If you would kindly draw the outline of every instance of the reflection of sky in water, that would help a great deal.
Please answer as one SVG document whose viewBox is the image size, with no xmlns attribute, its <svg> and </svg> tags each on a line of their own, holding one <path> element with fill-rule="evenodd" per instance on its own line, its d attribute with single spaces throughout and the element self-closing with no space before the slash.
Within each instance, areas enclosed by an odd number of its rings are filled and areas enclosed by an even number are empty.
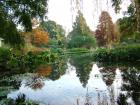
<svg viewBox="0 0 140 105">
<path fill-rule="evenodd" d="M 96 64 L 93 65 L 92 70 L 90 74 L 90 78 L 86 87 L 87 88 L 83 88 L 81 82 L 80 84 L 79 78 L 75 75 L 77 75 L 74 67 L 73 67 L 69 64 L 68 63 L 68 68 L 66 74 L 62 76 L 57 80 L 54 81 L 50 80 L 46 80 L 44 81 L 45 85 L 40 89 L 36 90 L 30 89 L 32 88 L 26 87 L 23 83 L 21 86 L 19 89 L 19 90 L 11 92 L 12 93 L 8 94 L 8 97 L 15 98 L 16 98 L 19 93 L 24 93 L 27 97 L 28 98 L 32 100 L 41 102 L 46 104 L 57 105 L 72 105 L 76 104 L 77 98 L 79 101 L 80 105 L 83 105 L 84 102 L 86 102 L 86 98 L 87 94 L 88 94 L 90 98 L 90 102 L 95 105 L 99 99 L 99 94 L 97 93 L 100 93 L 101 99 L 103 95 L 104 96 L 108 99 L 109 94 L 106 84 L 103 82 L 101 72 L 100 74 L 99 69 Z"/>
</svg>

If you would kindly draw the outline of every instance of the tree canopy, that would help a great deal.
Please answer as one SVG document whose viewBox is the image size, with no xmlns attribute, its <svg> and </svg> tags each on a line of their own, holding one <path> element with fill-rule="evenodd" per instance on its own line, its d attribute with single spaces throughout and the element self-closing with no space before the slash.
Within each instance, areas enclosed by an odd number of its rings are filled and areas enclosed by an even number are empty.
<svg viewBox="0 0 140 105">
<path fill-rule="evenodd" d="M 136 22 L 137 20 L 136 29 L 137 32 L 140 36 L 140 0 L 131 0 L 131 4 L 129 5 L 133 5 L 134 10 L 133 13 L 135 14 Z M 121 2 L 122 4 L 122 0 L 112 0 L 112 6 L 116 7 L 115 8 L 116 13 L 118 13 L 121 8 L 120 7 Z"/>
<path fill-rule="evenodd" d="M 68 38 L 69 38 L 69 42 L 68 46 L 71 48 L 72 47 L 87 47 L 85 48 L 95 47 L 96 43 L 96 41 L 93 35 L 93 34 L 88 26 L 87 27 L 86 21 L 83 16 L 83 14 L 79 11 L 77 16 L 76 19 L 76 20 L 73 25 L 73 30 L 69 33 Z"/>
<path fill-rule="evenodd" d="M 13 21 L 15 22 L 13 23 L 22 24 L 23 27 L 24 25 L 25 31 L 30 31 L 32 27 L 31 23 L 31 19 L 34 17 L 40 18 L 43 19 L 43 17 L 46 12 L 47 0 L 38 0 L 40 1 L 36 0 L 1 0 L 0 3 L 0 11 L 6 15 L 7 19 L 11 19 Z"/>
<path fill-rule="evenodd" d="M 117 37 L 115 33 L 114 26 L 114 25 L 110 16 L 108 12 L 104 11 L 101 13 L 101 15 L 99 19 L 99 26 L 98 24 L 97 29 L 95 33 L 97 40 L 97 41 L 100 46 L 107 46 L 112 44 L 112 42 L 116 41 Z"/>
<path fill-rule="evenodd" d="M 138 32 L 137 34 L 137 20 L 135 12 L 135 8 L 134 5 L 130 4 L 130 6 L 129 6 L 127 11 L 126 12 L 124 17 L 117 20 L 118 28 L 119 26 L 120 36 L 120 41 L 123 42 L 124 42 L 124 41 L 128 43 L 129 42 L 136 42 L 140 40 L 140 36 Z"/>
<path fill-rule="evenodd" d="M 5 42 L 10 44 L 12 45 L 19 44 L 21 41 L 21 37 L 18 32 L 17 27 L 19 24 L 23 27 L 25 31 L 31 31 L 32 29 L 31 19 L 34 17 L 38 18 L 43 19 L 43 17 L 47 10 L 46 9 L 47 4 L 47 0 L 15 0 L 0 0 L 0 37 L 4 38 Z"/>
<path fill-rule="evenodd" d="M 50 21 L 43 22 L 41 23 L 41 27 L 45 30 L 43 31 L 47 31 L 49 34 L 49 38 L 54 39 L 58 36 L 57 35 L 65 36 L 65 31 L 62 26 L 58 24 L 54 21 L 48 20 Z"/>
</svg>

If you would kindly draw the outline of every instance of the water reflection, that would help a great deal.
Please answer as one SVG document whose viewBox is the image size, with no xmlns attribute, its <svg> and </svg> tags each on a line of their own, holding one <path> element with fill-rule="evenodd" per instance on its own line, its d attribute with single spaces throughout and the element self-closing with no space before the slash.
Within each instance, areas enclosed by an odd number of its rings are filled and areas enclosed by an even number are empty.
<svg viewBox="0 0 140 105">
<path fill-rule="evenodd" d="M 28 78 L 29 79 L 24 80 L 22 84 L 23 84 L 27 87 L 29 87 L 35 90 L 40 89 L 42 89 L 44 85 L 45 85 L 42 77 L 37 74 L 35 75 L 33 75 Z"/>
<path fill-rule="evenodd" d="M 58 80 L 54 81 L 47 79 L 44 82 L 44 86 L 39 90 L 35 90 L 25 85 L 25 82 L 22 82 L 22 84 L 18 91 L 12 91 L 8 96 L 8 97 L 15 98 L 21 93 L 25 94 L 29 99 L 41 102 L 46 104 L 55 105 L 72 105 L 77 104 L 81 105 L 92 104 L 97 105 L 97 103 L 102 103 L 106 101 L 104 100 L 108 100 L 106 103 L 110 103 L 109 102 L 108 92 L 107 87 L 104 82 L 103 82 L 101 73 L 99 71 L 99 67 L 98 69 L 97 65 L 93 65 L 89 78 L 87 85 L 85 88 L 81 85 L 81 83 L 78 78 L 76 72 L 76 68 L 69 64 L 68 63 L 68 67 L 71 67 L 66 70 L 66 74 L 60 77 Z"/>
<path fill-rule="evenodd" d="M 70 62 L 76 69 L 77 76 L 79 77 L 81 84 L 82 82 L 83 87 L 86 87 L 89 77 L 89 75 L 92 69 L 92 60 L 90 56 L 82 55 L 72 55 L 70 58 Z"/>
<path fill-rule="evenodd" d="M 123 65 L 117 64 L 113 64 L 101 63 L 93 64 L 93 61 L 90 56 L 84 55 L 72 55 L 68 60 L 63 61 L 63 64 L 42 65 L 36 69 L 36 73 L 23 75 L 13 76 L 11 76 L 15 78 L 8 77 L 10 78 L 6 80 L 4 79 L 0 79 L 0 84 L 6 89 L 5 87 L 13 87 L 6 92 L 10 94 L 6 96 L 9 98 L 15 99 L 17 98 L 19 94 L 25 94 L 26 98 L 26 99 L 33 100 L 33 101 L 41 103 L 43 105 L 98 105 L 139 105 L 140 101 L 140 71 L 139 73 L 140 67 L 137 65 L 126 65 L 124 62 Z M 0 93 L 5 92 L 2 89 L 2 92 L 0 90 Z M 1 82 L 4 81 L 5 80 L 5 82 Z"/>
<path fill-rule="evenodd" d="M 128 99 L 131 99 L 132 97 L 131 103 L 135 103 L 135 105 L 139 105 L 140 103 L 140 74 L 139 70 L 134 67 L 132 68 L 128 68 L 128 69 L 127 71 L 123 71 L 123 78 L 124 82 L 122 87 L 122 91 L 126 91 L 126 94 L 125 95 L 121 94 L 120 95 L 119 99 L 118 100 L 119 105 L 123 105 L 121 104 L 128 102 L 129 104 Z M 121 99 L 122 101 L 122 102 L 120 101 Z"/>
<path fill-rule="evenodd" d="M 112 67 L 104 67 L 100 70 L 103 76 L 103 79 L 107 86 L 111 86 L 115 78 L 115 74 L 116 68 Z"/>
<path fill-rule="evenodd" d="M 46 76 L 46 77 L 50 75 L 52 71 L 52 67 L 47 65 L 42 65 L 38 67 L 36 71 L 36 73 L 37 73 L 41 76 Z"/>
</svg>

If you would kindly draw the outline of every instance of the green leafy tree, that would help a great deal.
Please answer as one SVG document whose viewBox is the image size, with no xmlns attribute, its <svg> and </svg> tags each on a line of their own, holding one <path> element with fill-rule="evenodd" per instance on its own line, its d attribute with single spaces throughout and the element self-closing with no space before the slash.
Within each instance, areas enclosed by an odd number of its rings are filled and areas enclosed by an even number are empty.
<svg viewBox="0 0 140 105">
<path fill-rule="evenodd" d="M 15 0 L 0 0 L 0 37 L 4 38 L 5 42 L 12 45 L 19 44 L 21 41 L 19 33 L 17 29 L 17 25 L 20 24 L 23 28 L 24 26 L 25 31 L 31 31 L 32 29 L 31 19 L 34 17 L 38 18 L 43 19 L 43 17 L 46 12 L 47 0 Z"/>
<path fill-rule="evenodd" d="M 135 13 L 135 9 L 133 5 L 131 4 L 128 8 L 127 13 L 126 11 L 126 16 L 124 16 L 124 17 L 117 20 L 118 28 L 119 26 L 120 36 L 120 41 L 122 42 L 126 41 L 124 42 L 133 42 L 133 43 L 138 41 L 140 38 L 140 36 L 136 33 L 137 29 L 137 21 Z"/>
<path fill-rule="evenodd" d="M 1 0 L 0 3 L 0 9 L 4 11 L 1 12 L 4 12 L 8 17 L 14 21 L 17 21 L 17 23 L 22 24 L 23 27 L 24 25 L 25 31 L 30 31 L 32 28 L 31 20 L 34 16 L 35 17 L 43 19 L 43 17 L 46 12 L 46 10 L 47 0 Z"/>
<path fill-rule="evenodd" d="M 19 47 L 21 43 L 22 45 L 23 43 L 23 41 L 19 33 L 16 28 L 16 26 L 13 22 L 12 20 L 8 19 L 7 15 L 1 11 L 0 14 L 0 37 L 4 39 L 4 42 L 11 45 L 15 47 Z"/>
<path fill-rule="evenodd" d="M 54 21 L 48 20 L 50 21 L 43 22 L 41 23 L 41 27 L 46 31 L 49 33 L 49 38 L 52 39 L 56 39 L 58 34 L 59 35 L 60 35 L 64 37 L 65 35 L 65 31 L 62 26 L 58 24 Z"/>
<path fill-rule="evenodd" d="M 136 26 L 137 33 L 140 35 L 140 0 L 131 0 L 132 3 L 130 4 L 133 5 L 134 9 L 134 12 L 137 23 Z M 121 2 L 122 4 L 122 0 L 112 0 L 112 6 L 116 7 L 115 8 L 116 13 L 118 13 L 121 8 L 120 7 Z"/>
<path fill-rule="evenodd" d="M 73 25 L 73 30 L 69 33 L 68 38 L 68 46 L 69 48 L 76 47 L 84 47 L 88 48 L 95 47 L 96 43 L 96 40 L 94 36 L 93 35 L 93 34 L 87 25 L 82 13 L 79 11 L 78 12 L 78 17 L 77 15 L 76 20 Z"/>
<path fill-rule="evenodd" d="M 43 31 L 47 31 L 49 35 L 49 39 L 50 39 L 48 44 L 55 47 L 64 47 L 64 46 L 66 42 L 65 33 L 66 33 L 62 26 L 58 24 L 54 21 L 48 20 L 50 21 L 42 22 L 40 26 L 45 30 Z"/>
</svg>

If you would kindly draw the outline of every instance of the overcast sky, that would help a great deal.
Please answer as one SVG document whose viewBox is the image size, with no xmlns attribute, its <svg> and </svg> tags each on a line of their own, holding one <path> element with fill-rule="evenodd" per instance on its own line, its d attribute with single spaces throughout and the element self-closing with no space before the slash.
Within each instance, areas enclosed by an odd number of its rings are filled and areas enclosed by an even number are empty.
<svg viewBox="0 0 140 105">
<path fill-rule="evenodd" d="M 127 10 L 127 6 L 131 3 L 127 0 L 124 0 L 124 1 L 121 7 L 123 8 L 120 12 L 119 14 L 115 14 L 114 10 L 111 5 L 111 0 L 108 0 L 110 2 L 107 2 L 107 0 L 89 0 L 83 0 L 83 13 L 87 23 L 91 30 L 95 30 L 98 23 L 99 16 L 101 12 L 102 11 L 104 10 L 109 12 L 112 18 L 113 22 L 114 22 L 119 18 L 123 16 L 123 11 L 126 11 Z M 57 23 L 62 25 L 66 30 L 66 31 L 70 31 L 72 28 L 72 19 L 71 4 L 71 0 L 49 0 L 48 13 L 48 18 L 51 20 L 53 20 L 57 22 Z"/>
</svg>

